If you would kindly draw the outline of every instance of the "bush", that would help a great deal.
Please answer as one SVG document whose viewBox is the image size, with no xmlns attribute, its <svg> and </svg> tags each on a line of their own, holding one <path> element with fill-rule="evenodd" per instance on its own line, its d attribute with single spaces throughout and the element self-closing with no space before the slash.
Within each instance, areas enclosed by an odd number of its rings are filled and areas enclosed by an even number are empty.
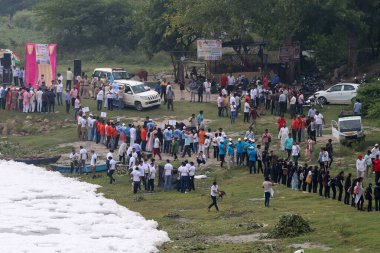
<svg viewBox="0 0 380 253">
<path fill-rule="evenodd" d="M 309 222 L 304 219 L 298 214 L 287 214 L 282 216 L 281 216 L 279 221 L 276 225 L 275 227 L 268 235 L 269 238 L 285 238 L 294 237 L 298 236 L 302 234 L 311 232 L 313 230 L 310 226 Z"/>
<path fill-rule="evenodd" d="M 34 13 L 34 12 L 26 10 L 24 10 L 16 12 L 13 18 L 13 22 L 16 27 L 34 30 L 37 29 L 38 26 L 35 14 Z"/>
<path fill-rule="evenodd" d="M 362 114 L 367 116 L 369 118 L 376 118 L 380 117 L 380 81 L 376 80 L 368 84 L 361 85 L 358 90 L 358 93 L 356 98 L 360 100 L 362 104 Z"/>
</svg>

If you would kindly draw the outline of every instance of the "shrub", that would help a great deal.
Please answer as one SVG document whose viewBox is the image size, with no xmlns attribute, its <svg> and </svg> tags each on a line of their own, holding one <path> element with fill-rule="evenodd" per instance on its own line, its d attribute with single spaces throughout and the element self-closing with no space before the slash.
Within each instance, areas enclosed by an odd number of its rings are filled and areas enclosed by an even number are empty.
<svg viewBox="0 0 380 253">
<path fill-rule="evenodd" d="M 362 114 L 365 115 L 370 118 L 378 118 L 380 115 L 380 81 L 376 80 L 368 84 L 361 85 L 358 90 L 358 93 L 356 98 L 360 100 L 362 104 Z"/>
<path fill-rule="evenodd" d="M 302 234 L 311 232 L 313 230 L 310 226 L 309 222 L 304 219 L 298 214 L 287 214 L 282 216 L 281 216 L 279 221 L 274 228 L 268 235 L 269 238 L 284 238 L 295 237 Z"/>
</svg>

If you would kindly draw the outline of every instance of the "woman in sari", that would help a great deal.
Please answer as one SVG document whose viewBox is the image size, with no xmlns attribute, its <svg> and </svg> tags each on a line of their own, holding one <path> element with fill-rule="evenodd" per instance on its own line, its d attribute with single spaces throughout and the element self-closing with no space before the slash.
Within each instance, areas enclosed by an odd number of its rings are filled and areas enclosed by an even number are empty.
<svg viewBox="0 0 380 253">
<path fill-rule="evenodd" d="M 12 89 L 8 88 L 6 94 L 6 110 L 10 110 L 11 108 L 11 90 Z"/>
<path fill-rule="evenodd" d="M 17 109 L 18 97 L 18 92 L 15 87 L 11 92 L 11 110 L 15 110 Z"/>
</svg>

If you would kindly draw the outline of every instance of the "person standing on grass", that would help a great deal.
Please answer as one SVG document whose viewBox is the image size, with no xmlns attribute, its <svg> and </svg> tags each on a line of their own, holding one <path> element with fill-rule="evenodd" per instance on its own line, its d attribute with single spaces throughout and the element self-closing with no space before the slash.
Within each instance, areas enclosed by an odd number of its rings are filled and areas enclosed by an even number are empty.
<svg viewBox="0 0 380 253">
<path fill-rule="evenodd" d="M 97 103 L 97 110 L 100 111 L 101 111 L 102 107 L 103 100 L 104 98 L 104 94 L 102 89 L 97 93 L 96 97 Z"/>
<path fill-rule="evenodd" d="M 218 153 L 219 159 L 221 163 L 220 162 L 220 167 L 223 167 L 225 161 L 226 151 L 226 146 L 224 142 L 224 139 L 221 139 L 220 142 L 218 150 Z"/>
<path fill-rule="evenodd" d="M 97 159 L 97 155 L 94 150 L 91 150 L 91 161 L 90 163 L 92 171 L 93 176 L 92 177 L 93 179 L 96 178 L 96 167 Z"/>
<path fill-rule="evenodd" d="M 247 149 L 247 153 L 249 158 L 249 170 L 251 175 L 252 173 L 253 170 L 253 173 L 256 173 L 256 156 L 257 152 L 254 147 L 255 146 L 249 146 L 248 151 Z"/>
<path fill-rule="evenodd" d="M 178 169 L 178 173 L 180 180 L 180 189 L 181 193 L 185 193 L 185 191 L 187 188 L 188 182 L 188 178 L 189 172 L 185 162 L 182 162 L 182 164 Z"/>
<path fill-rule="evenodd" d="M 372 210 L 372 198 L 373 200 L 372 192 L 373 194 L 372 187 L 372 183 L 369 183 L 369 186 L 366 188 L 365 193 L 365 198 L 368 202 L 368 206 L 367 207 L 368 212 L 371 212 Z"/>
<path fill-rule="evenodd" d="M 211 191 L 210 196 L 211 194 L 212 203 L 208 206 L 208 210 L 209 212 L 211 207 L 215 206 L 215 207 L 218 213 L 219 211 L 219 209 L 217 203 L 217 197 L 219 193 L 218 186 L 216 181 L 214 181 L 212 186 L 211 187 Z"/>
<path fill-rule="evenodd" d="M 160 141 L 156 133 L 154 136 L 153 152 L 153 157 L 154 159 L 156 155 L 158 155 L 161 161 L 162 159 L 160 152 Z"/>
<path fill-rule="evenodd" d="M 363 211 L 364 211 L 363 206 L 364 202 L 363 193 L 363 186 L 362 181 L 363 183 L 363 179 L 364 178 L 360 177 L 359 178 L 354 189 L 355 199 L 355 203 L 358 210 Z"/>
<path fill-rule="evenodd" d="M 230 106 L 230 118 L 231 124 L 234 124 L 236 119 L 236 112 L 237 108 L 236 107 L 235 102 L 232 102 Z"/>
<path fill-rule="evenodd" d="M 366 155 L 364 157 L 365 162 L 366 166 L 366 175 L 368 178 L 372 178 L 372 163 L 371 152 L 372 151 L 368 150 Z"/>
<path fill-rule="evenodd" d="M 264 150 L 268 152 L 272 137 L 271 134 L 270 134 L 268 129 L 265 129 L 265 130 L 261 137 L 262 138 L 262 142 L 264 145 Z"/>
<path fill-rule="evenodd" d="M 70 94 L 69 90 L 66 90 L 65 95 L 66 112 L 68 114 L 69 114 L 70 108 L 71 97 Z"/>
<path fill-rule="evenodd" d="M 165 177 L 164 190 L 167 191 L 167 190 L 171 190 L 172 186 L 172 182 L 173 168 L 172 164 L 171 164 L 169 159 L 167 159 L 166 162 L 165 167 L 164 165 Z"/>
<path fill-rule="evenodd" d="M 352 175 L 353 174 L 349 173 L 344 182 L 344 187 L 345 193 L 344 200 L 344 204 L 349 205 L 350 203 L 350 194 L 352 185 L 351 184 L 351 179 Z"/>
<path fill-rule="evenodd" d="M 380 211 L 380 183 L 378 182 L 376 182 L 376 185 L 374 189 L 374 193 L 375 207 L 375 211 Z"/>
<path fill-rule="evenodd" d="M 287 124 L 283 124 L 281 128 L 279 130 L 278 139 L 280 139 L 281 145 L 281 150 L 285 151 L 285 142 L 288 137 L 289 133 L 289 131 L 286 125 Z"/>
<path fill-rule="evenodd" d="M 294 141 L 292 137 L 291 133 L 289 133 L 287 139 L 286 137 L 284 145 L 285 149 L 285 150 L 287 153 L 287 159 L 289 159 L 292 152 L 292 149 Z"/>
<path fill-rule="evenodd" d="M 380 160 L 379 155 L 376 155 L 375 159 L 372 162 L 372 168 L 375 174 L 375 183 L 378 183 L 380 178 Z"/>
<path fill-rule="evenodd" d="M 133 184 L 133 193 L 136 194 L 139 188 L 140 184 L 140 180 L 141 180 L 140 176 L 141 176 L 139 167 L 138 166 L 133 169 L 133 170 L 130 174 L 132 178 Z"/>
<path fill-rule="evenodd" d="M 325 122 L 323 115 L 318 111 L 316 111 L 314 116 L 315 122 L 317 126 L 317 133 L 316 131 L 317 137 L 322 137 L 323 127 L 323 125 Z"/>
<path fill-rule="evenodd" d="M 116 181 L 113 177 L 113 175 L 116 169 L 116 162 L 111 155 L 110 157 L 109 155 L 108 160 L 108 172 L 107 174 L 110 179 L 110 184 L 111 184 Z"/>
<path fill-rule="evenodd" d="M 169 86 L 167 92 L 166 96 L 167 98 L 167 109 L 170 110 L 170 108 L 173 112 L 174 111 L 174 107 L 173 104 L 175 97 L 174 91 L 173 91 L 171 86 Z"/>
<path fill-rule="evenodd" d="M 244 115 L 243 122 L 245 122 L 249 123 L 250 115 L 251 107 L 249 101 L 249 99 L 246 99 L 244 105 Z"/>
<path fill-rule="evenodd" d="M 337 183 L 339 193 L 338 194 L 338 201 L 341 201 L 342 199 L 343 188 L 344 176 L 344 172 L 342 171 L 337 175 L 336 180 L 336 185 Z"/>
<path fill-rule="evenodd" d="M 148 187 L 148 191 L 153 192 L 154 190 L 154 182 L 156 170 L 155 160 L 153 159 L 152 158 L 151 163 L 149 166 L 149 176 Z"/>
<path fill-rule="evenodd" d="M 196 191 L 195 190 L 195 184 L 194 182 L 196 169 L 194 164 L 195 163 L 191 161 L 190 163 L 189 172 L 189 193 L 192 190 Z"/>
<path fill-rule="evenodd" d="M 366 168 L 365 160 L 364 160 L 362 155 L 360 154 L 359 153 L 358 158 L 356 162 L 357 176 L 359 178 L 364 178 L 364 176 Z"/>
<path fill-rule="evenodd" d="M 265 177 L 265 179 L 262 185 L 263 189 L 264 187 L 265 200 L 264 205 L 265 203 L 265 207 L 269 207 L 269 203 L 271 195 L 272 189 L 272 184 L 269 178 L 270 177 Z"/>
<path fill-rule="evenodd" d="M 295 164 L 298 164 L 298 159 L 300 155 L 300 148 L 297 142 L 295 141 L 294 140 L 292 147 L 292 154 L 293 160 Z"/>
<path fill-rule="evenodd" d="M 79 174 L 83 173 L 82 172 L 82 168 L 86 171 L 86 175 L 88 174 L 86 166 L 87 154 L 87 150 L 82 146 L 80 146 L 80 165 Z"/>
<path fill-rule="evenodd" d="M 210 80 L 211 79 L 207 79 L 204 83 L 203 85 L 206 93 L 206 102 L 210 102 L 211 100 L 211 85 L 212 87 Z"/>
</svg>

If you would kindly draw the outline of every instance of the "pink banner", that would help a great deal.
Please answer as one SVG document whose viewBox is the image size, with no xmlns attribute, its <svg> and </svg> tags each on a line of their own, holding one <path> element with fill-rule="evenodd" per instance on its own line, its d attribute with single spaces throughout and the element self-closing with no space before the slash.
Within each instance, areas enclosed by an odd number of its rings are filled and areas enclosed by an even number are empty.
<svg viewBox="0 0 380 253">
<path fill-rule="evenodd" d="M 48 65 L 48 69 L 42 67 L 42 65 L 37 64 L 36 53 L 36 43 L 25 43 L 25 66 L 24 64 L 25 71 L 25 83 L 27 87 L 31 86 L 32 87 L 36 87 L 41 74 L 45 75 L 48 87 L 50 85 L 52 80 L 56 78 L 56 44 L 49 44 L 48 47 L 50 61 L 50 65 Z M 43 68 L 44 73 L 41 73 Z"/>
</svg>

